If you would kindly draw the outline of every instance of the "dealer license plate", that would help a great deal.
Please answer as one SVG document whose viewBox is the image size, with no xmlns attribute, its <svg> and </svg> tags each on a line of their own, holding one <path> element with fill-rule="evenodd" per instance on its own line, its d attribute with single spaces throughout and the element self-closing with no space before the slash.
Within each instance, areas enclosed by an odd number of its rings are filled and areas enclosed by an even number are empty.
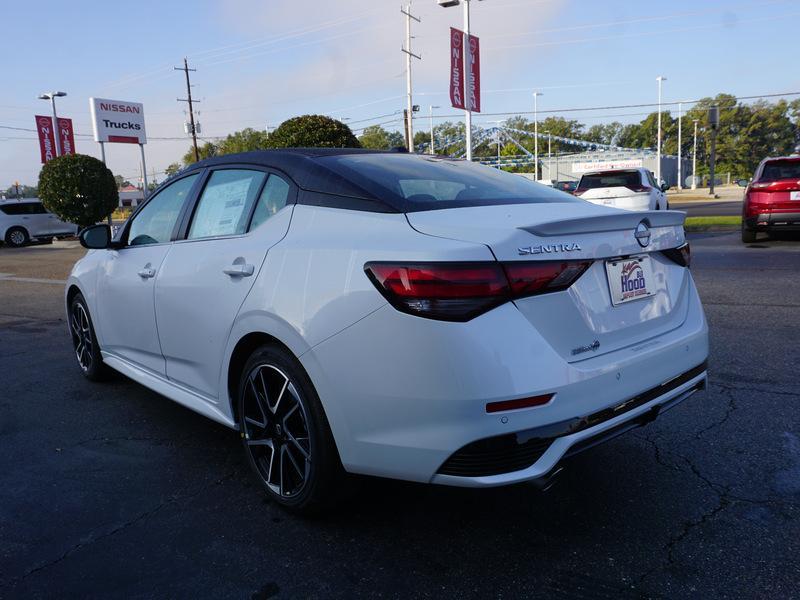
<svg viewBox="0 0 800 600">
<path fill-rule="evenodd" d="M 617 260 L 608 260 L 605 264 L 607 273 L 612 304 L 616 306 L 631 301 L 655 295 L 651 257 L 644 255 Z"/>
</svg>

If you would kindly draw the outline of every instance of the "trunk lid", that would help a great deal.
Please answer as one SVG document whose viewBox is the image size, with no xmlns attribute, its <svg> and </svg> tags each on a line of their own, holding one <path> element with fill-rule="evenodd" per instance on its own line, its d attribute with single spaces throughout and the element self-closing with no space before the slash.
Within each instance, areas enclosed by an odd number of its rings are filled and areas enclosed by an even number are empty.
<svg viewBox="0 0 800 600">
<path fill-rule="evenodd" d="M 407 213 L 409 224 L 421 233 L 487 245 L 500 262 L 593 259 L 593 265 L 567 290 L 523 298 L 515 301 L 516 306 L 553 348 L 569 362 L 584 360 L 661 335 L 679 326 L 685 319 L 688 308 L 688 278 L 686 270 L 658 252 L 684 244 L 684 213 L 675 211 L 632 212 L 599 206 L 588 202 L 471 207 Z M 616 305 L 612 303 L 605 259 L 642 254 L 648 257 L 651 269 L 647 288 L 654 292 L 651 296 Z M 650 228 L 650 243 L 644 249 L 633 234 L 642 221 Z"/>
<path fill-rule="evenodd" d="M 800 180 L 794 178 L 763 182 L 753 182 L 748 193 L 753 212 L 767 213 L 772 212 L 800 212 Z"/>
</svg>

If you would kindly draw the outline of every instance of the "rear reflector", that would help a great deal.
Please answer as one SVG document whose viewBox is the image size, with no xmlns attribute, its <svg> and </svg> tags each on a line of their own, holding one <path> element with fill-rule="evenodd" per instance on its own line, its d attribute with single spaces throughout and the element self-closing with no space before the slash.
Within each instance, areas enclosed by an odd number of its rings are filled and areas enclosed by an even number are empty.
<svg viewBox="0 0 800 600">
<path fill-rule="evenodd" d="M 486 412 L 491 413 L 528 408 L 547 404 L 553 398 L 554 394 L 546 394 L 539 396 L 487 403 L 486 406 Z"/>
<path fill-rule="evenodd" d="M 365 265 L 365 272 L 376 287 L 396 309 L 414 315 L 441 320 L 466 321 L 499 305 L 518 298 L 567 289 L 592 264 L 591 260 L 573 261 L 548 261 L 501 263 L 497 262 L 433 263 L 386 263 L 370 262 Z"/>
</svg>

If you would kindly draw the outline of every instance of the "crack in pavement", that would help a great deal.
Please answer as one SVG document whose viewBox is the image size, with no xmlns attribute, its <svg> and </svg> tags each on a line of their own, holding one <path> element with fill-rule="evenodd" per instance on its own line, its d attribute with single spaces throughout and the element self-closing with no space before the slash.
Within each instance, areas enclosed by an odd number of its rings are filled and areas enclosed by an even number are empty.
<svg viewBox="0 0 800 600">
<path fill-rule="evenodd" d="M 668 463 L 662 454 L 667 454 L 680 459 L 688 466 L 690 472 L 710 490 L 717 496 L 717 500 L 712 507 L 704 512 L 696 519 L 685 521 L 680 532 L 671 536 L 662 549 L 666 554 L 666 562 L 644 572 L 637 580 L 637 585 L 641 586 L 649 578 L 659 571 L 670 567 L 676 563 L 676 548 L 698 528 L 712 521 L 720 514 L 737 503 L 743 503 L 755 505 L 770 505 L 785 506 L 784 502 L 771 498 L 761 499 L 748 498 L 731 492 L 731 486 L 713 481 L 705 475 L 701 471 L 688 456 L 660 448 L 657 441 L 648 435 L 643 436 L 635 435 L 639 439 L 646 442 L 652 447 L 656 462 L 663 467 L 682 472 L 686 471 L 675 464 Z M 708 431 L 728 419 L 734 407 L 723 420 L 716 424 L 702 431 Z"/>
<path fill-rule="evenodd" d="M 106 532 L 95 537 L 93 531 L 89 533 L 89 539 L 74 545 L 68 549 L 60 556 L 25 572 L 22 576 L 12 579 L 4 583 L 0 587 L 12 588 L 28 578 L 61 562 L 78 551 L 104 539 L 108 538 L 140 522 L 145 521 L 159 512 L 166 507 L 174 504 L 192 499 L 237 475 L 238 469 L 233 470 L 209 483 L 202 486 L 194 492 L 186 494 L 175 494 L 165 501 L 163 501 L 153 508 L 141 513 Z"/>
<path fill-rule="evenodd" d="M 712 430 L 721 426 L 728 421 L 733 414 L 738 409 L 733 394 L 733 389 L 717 384 L 710 384 L 720 388 L 722 394 L 727 396 L 728 400 L 728 405 L 725 413 L 720 420 L 704 428 L 695 434 L 695 439 L 700 439 L 702 435 Z"/>
</svg>

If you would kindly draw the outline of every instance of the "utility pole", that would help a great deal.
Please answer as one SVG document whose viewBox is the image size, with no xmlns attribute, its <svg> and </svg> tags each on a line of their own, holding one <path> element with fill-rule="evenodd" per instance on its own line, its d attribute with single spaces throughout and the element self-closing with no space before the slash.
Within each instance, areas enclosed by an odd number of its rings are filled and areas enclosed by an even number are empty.
<svg viewBox="0 0 800 600">
<path fill-rule="evenodd" d="M 409 153 L 414 151 L 413 120 L 412 76 L 411 68 L 412 58 L 421 59 L 421 56 L 413 53 L 412 48 L 411 41 L 413 37 L 411 34 L 411 24 L 413 20 L 419 23 L 422 20 L 412 15 L 410 3 L 403 8 L 401 6 L 401 13 L 405 15 L 406 19 L 406 44 L 401 49 L 406 55 L 407 104 L 407 109 L 406 136 L 408 141 L 407 145 Z"/>
<path fill-rule="evenodd" d="M 406 147 L 409 152 L 411 151 L 411 142 L 409 136 L 409 113 L 408 109 L 403 109 L 404 131 L 404 135 L 406 143 Z"/>
<path fill-rule="evenodd" d="M 196 162 L 200 160 L 199 151 L 197 141 L 196 129 L 193 111 L 193 103 L 200 102 L 192 99 L 189 71 L 196 71 L 196 69 L 190 69 L 188 66 L 188 61 L 186 57 L 184 57 L 184 67 L 174 67 L 174 70 L 184 71 L 187 90 L 187 99 L 176 99 L 180 102 L 187 102 L 189 111 L 191 135 L 192 135 L 195 158 Z"/>
<path fill-rule="evenodd" d="M 696 169 L 697 147 L 697 137 L 698 119 L 693 119 L 694 127 L 693 157 L 692 174 L 692 182 L 691 189 L 696 191 L 697 185 L 697 173 Z"/>
</svg>

